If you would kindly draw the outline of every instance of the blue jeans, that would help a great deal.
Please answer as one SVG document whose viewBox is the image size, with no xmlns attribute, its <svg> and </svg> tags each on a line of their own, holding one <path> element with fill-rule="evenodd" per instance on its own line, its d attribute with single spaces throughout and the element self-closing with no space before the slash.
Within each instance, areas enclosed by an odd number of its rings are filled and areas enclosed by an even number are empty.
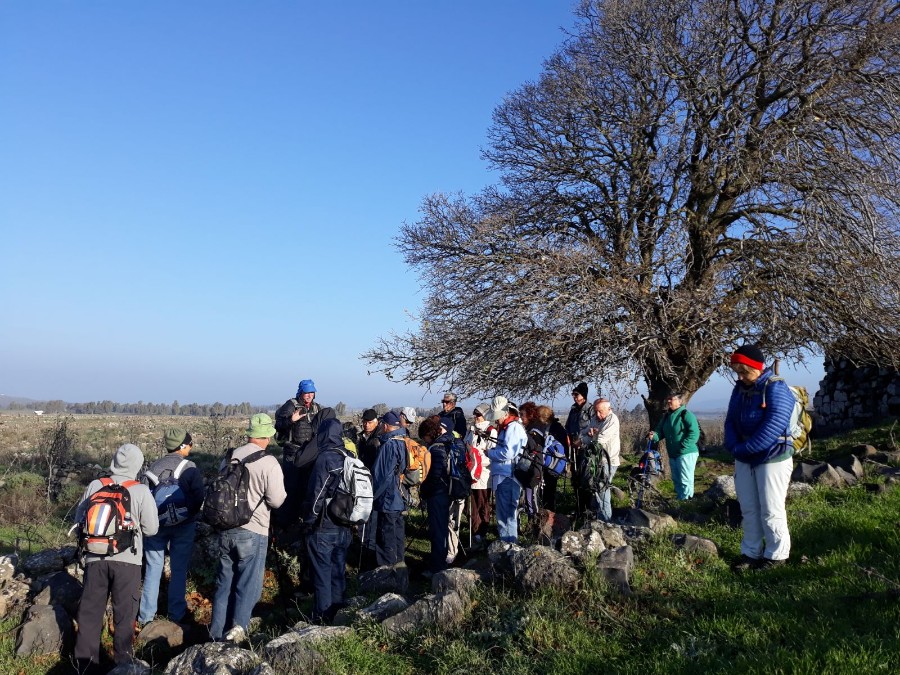
<svg viewBox="0 0 900 675">
<path fill-rule="evenodd" d="M 684 500 L 692 498 L 694 494 L 694 479 L 695 467 L 700 453 L 690 453 L 676 457 L 669 456 L 669 461 L 672 478 L 674 484 L 677 500 Z"/>
<path fill-rule="evenodd" d="M 315 595 L 315 601 L 312 619 L 315 621 L 332 618 L 329 611 L 334 612 L 334 606 L 343 602 L 346 583 L 346 559 L 352 536 L 349 528 L 338 527 L 331 529 L 319 529 L 309 534 L 306 541 Z"/>
<path fill-rule="evenodd" d="M 168 587 L 167 614 L 170 621 L 179 622 L 184 618 L 187 608 L 185 599 L 187 574 L 191 559 L 196 527 L 196 522 L 191 520 L 177 525 L 159 528 L 158 534 L 145 538 L 144 543 L 145 574 L 138 618 L 140 624 L 152 621 L 157 612 L 160 579 L 163 571 L 165 554 L 167 547 L 169 552 L 171 574 Z"/>
<path fill-rule="evenodd" d="M 518 503 L 522 488 L 520 484 L 515 478 L 507 477 L 498 485 L 495 494 L 495 507 L 499 536 L 502 541 L 517 543 L 517 528 L 518 524 L 517 511 Z"/>
<path fill-rule="evenodd" d="M 606 522 L 610 522 L 612 518 L 611 496 L 611 492 L 608 487 L 602 494 L 596 495 L 597 503 L 597 515 L 598 519 Z M 615 474 L 619 466 L 610 466 L 610 485 Z"/>
<path fill-rule="evenodd" d="M 240 527 L 220 532 L 219 558 L 210 632 L 211 637 L 216 640 L 221 640 L 225 632 L 231 628 L 238 625 L 247 630 L 253 608 L 261 596 L 264 577 L 268 537 Z"/>
</svg>

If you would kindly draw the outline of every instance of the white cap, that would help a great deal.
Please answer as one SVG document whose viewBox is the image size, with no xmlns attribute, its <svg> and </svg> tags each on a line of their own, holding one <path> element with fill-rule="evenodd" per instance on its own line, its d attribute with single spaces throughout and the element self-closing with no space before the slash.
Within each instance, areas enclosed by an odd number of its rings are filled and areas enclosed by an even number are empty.
<svg viewBox="0 0 900 675">
<path fill-rule="evenodd" d="M 405 417 L 410 424 L 415 424 L 417 417 L 415 409 L 412 407 L 403 407 L 401 410 L 401 414 Z"/>
</svg>

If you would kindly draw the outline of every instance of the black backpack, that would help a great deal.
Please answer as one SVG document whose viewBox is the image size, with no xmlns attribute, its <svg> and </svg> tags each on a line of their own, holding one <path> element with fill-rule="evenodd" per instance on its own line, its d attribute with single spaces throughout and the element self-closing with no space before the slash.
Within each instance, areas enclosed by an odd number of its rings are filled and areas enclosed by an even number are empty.
<svg viewBox="0 0 900 675">
<path fill-rule="evenodd" d="M 241 460 L 232 458 L 234 448 L 227 453 L 225 466 L 207 487 L 202 509 L 203 519 L 215 529 L 221 531 L 243 526 L 249 522 L 254 512 L 262 502 L 264 497 L 253 507 L 248 503 L 249 479 L 249 470 L 246 466 L 266 456 L 265 450 L 256 451 Z"/>
<path fill-rule="evenodd" d="M 445 443 L 447 450 L 447 463 L 448 489 L 450 500 L 463 500 L 468 498 L 471 492 L 472 478 L 471 473 L 467 465 L 467 449 L 465 444 L 461 439 L 454 437 L 452 441 Z"/>
</svg>

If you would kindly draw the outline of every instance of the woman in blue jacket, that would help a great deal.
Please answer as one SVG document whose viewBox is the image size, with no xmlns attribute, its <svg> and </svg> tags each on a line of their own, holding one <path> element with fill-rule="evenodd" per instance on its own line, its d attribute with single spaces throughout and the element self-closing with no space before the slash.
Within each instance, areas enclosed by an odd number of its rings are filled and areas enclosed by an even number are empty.
<svg viewBox="0 0 900 675">
<path fill-rule="evenodd" d="M 738 378 L 730 400 L 724 427 L 726 447 L 735 457 L 735 485 L 743 519 L 743 535 L 740 558 L 733 564 L 736 570 L 767 568 L 785 563 L 789 556 L 790 542 L 785 505 L 787 490 L 793 468 L 793 443 L 788 429 L 794 406 L 794 398 L 785 382 L 765 366 L 763 352 L 756 345 L 743 345 L 730 357 L 731 366 Z"/>
</svg>

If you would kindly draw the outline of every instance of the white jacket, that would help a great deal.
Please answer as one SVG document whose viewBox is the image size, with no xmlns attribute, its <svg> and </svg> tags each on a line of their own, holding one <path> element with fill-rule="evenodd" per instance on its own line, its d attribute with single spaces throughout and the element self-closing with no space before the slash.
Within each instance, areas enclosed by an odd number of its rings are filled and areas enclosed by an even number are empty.
<svg viewBox="0 0 900 675">
<path fill-rule="evenodd" d="M 466 445 L 472 447 L 479 453 L 482 469 L 480 476 L 472 485 L 472 489 L 481 490 L 487 489 L 490 478 L 490 460 L 486 454 L 487 450 L 495 446 L 494 442 L 482 436 L 474 434 L 471 426 L 465 438 Z M 473 426 L 479 431 L 488 433 L 491 439 L 497 439 L 497 431 L 488 421 L 484 420 Z"/>
</svg>

